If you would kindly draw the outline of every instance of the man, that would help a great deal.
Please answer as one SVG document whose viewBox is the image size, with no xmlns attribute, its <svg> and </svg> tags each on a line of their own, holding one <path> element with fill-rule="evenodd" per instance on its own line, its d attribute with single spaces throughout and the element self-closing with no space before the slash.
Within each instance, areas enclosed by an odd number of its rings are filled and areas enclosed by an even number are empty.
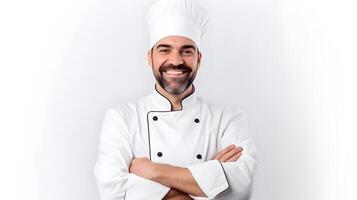
<svg viewBox="0 0 357 200">
<path fill-rule="evenodd" d="M 137 199 L 146 200 L 167 199 L 231 199 L 238 200 L 249 199 L 251 192 L 251 187 L 256 164 L 256 157 L 255 148 L 247 124 L 245 115 L 239 110 L 233 110 L 211 104 L 196 95 L 193 83 L 201 62 L 200 41 L 207 27 L 207 19 L 203 10 L 192 0 L 159 0 L 149 9 L 148 20 L 151 35 L 151 48 L 148 53 L 148 62 L 152 69 L 157 82 L 153 94 L 134 102 L 116 106 L 108 110 L 104 120 L 100 138 L 99 151 L 99 157 L 95 167 L 95 174 L 97 178 L 99 191 L 102 200 Z"/>
</svg>

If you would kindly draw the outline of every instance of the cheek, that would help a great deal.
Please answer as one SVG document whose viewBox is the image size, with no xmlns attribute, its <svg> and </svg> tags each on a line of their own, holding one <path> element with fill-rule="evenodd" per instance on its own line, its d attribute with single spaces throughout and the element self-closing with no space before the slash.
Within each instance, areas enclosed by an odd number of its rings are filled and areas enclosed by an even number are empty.
<svg viewBox="0 0 357 200">
<path fill-rule="evenodd" d="M 154 58 L 153 61 L 153 63 L 152 63 L 155 70 L 158 70 L 162 64 L 166 61 L 164 59 L 160 58 Z"/>
<path fill-rule="evenodd" d="M 197 70 L 198 66 L 198 60 L 196 59 L 189 59 L 191 60 L 187 60 L 186 63 L 186 64 L 192 68 L 193 70 Z"/>
</svg>

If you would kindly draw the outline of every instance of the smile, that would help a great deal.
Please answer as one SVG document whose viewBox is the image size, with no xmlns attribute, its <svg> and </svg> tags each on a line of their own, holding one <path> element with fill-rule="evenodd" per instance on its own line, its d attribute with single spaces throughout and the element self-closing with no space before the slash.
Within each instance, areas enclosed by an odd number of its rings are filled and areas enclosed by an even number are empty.
<svg viewBox="0 0 357 200">
<path fill-rule="evenodd" d="M 178 70 L 168 70 L 164 72 L 166 74 L 172 76 L 178 76 L 183 75 L 187 72 L 186 71 Z"/>
</svg>

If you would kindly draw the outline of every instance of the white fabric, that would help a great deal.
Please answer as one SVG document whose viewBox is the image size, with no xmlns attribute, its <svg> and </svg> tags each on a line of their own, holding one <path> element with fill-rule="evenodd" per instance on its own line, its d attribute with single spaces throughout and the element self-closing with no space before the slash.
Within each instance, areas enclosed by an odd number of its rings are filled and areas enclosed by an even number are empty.
<svg viewBox="0 0 357 200">
<path fill-rule="evenodd" d="M 167 187 L 155 182 L 142 178 L 128 172 L 128 169 L 133 158 L 133 151 L 131 147 L 130 130 L 129 132 L 127 121 L 123 120 L 123 116 L 120 116 L 118 112 L 113 109 L 109 109 L 106 113 L 103 123 L 100 137 L 99 150 L 99 156 L 95 166 L 95 175 L 97 179 L 97 184 L 101 200 L 120 200 L 124 199 L 131 200 L 154 199 L 162 199 L 170 189 Z"/>
<path fill-rule="evenodd" d="M 195 43 L 198 48 L 200 48 L 200 41 L 204 34 L 207 28 L 207 19 L 205 11 L 193 0 L 159 0 L 154 4 L 152 5 L 147 14 L 147 22 L 149 27 L 150 33 L 150 48 L 152 47 L 161 39 L 168 36 L 181 36 L 186 37 L 190 39 Z"/>
<path fill-rule="evenodd" d="M 134 174 L 130 173 L 129 176 L 129 180 L 127 184 L 126 196 L 125 199 L 132 200 L 156 199 L 160 199 L 164 197 L 168 192 L 171 189 L 167 187 L 155 182 L 149 180 L 138 176 Z"/>
<path fill-rule="evenodd" d="M 191 166 L 188 166 L 188 168 L 203 192 L 205 193 L 208 198 L 203 198 L 204 199 L 211 199 L 215 197 L 220 193 L 225 190 L 228 189 L 229 185 L 224 172 L 221 165 L 219 161 L 215 160 L 212 160 L 202 163 Z M 199 197 L 198 197 L 190 196 L 196 199 L 203 199 Z"/>
<path fill-rule="evenodd" d="M 108 110 L 104 121 L 100 139 L 99 152 L 99 157 L 95 167 L 95 172 L 98 182 L 98 186 L 102 200 L 117 200 L 124 199 L 125 194 L 131 194 L 126 196 L 126 200 L 139 199 L 144 196 L 148 199 L 162 199 L 169 190 L 166 186 L 128 174 L 128 168 L 132 159 L 136 157 L 149 157 L 153 162 L 165 163 L 188 168 L 207 198 L 192 197 L 196 199 L 211 199 L 238 200 L 249 199 L 252 182 L 256 164 L 256 153 L 252 138 L 247 126 L 246 118 L 241 110 L 229 109 L 211 104 L 201 98 L 197 97 L 195 92 L 182 100 L 182 111 L 171 111 L 171 105 L 169 101 L 155 90 L 153 94 L 139 100 L 116 106 Z M 244 148 L 243 154 L 237 162 L 223 163 L 212 159 L 220 150 L 231 144 L 235 144 Z"/>
</svg>

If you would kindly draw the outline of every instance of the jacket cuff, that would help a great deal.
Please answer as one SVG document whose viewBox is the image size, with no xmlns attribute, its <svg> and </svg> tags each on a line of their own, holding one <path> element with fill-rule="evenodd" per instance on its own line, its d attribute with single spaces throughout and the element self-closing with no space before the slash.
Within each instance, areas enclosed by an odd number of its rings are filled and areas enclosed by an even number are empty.
<svg viewBox="0 0 357 200">
<path fill-rule="evenodd" d="M 204 197 L 201 197 L 190 195 L 189 196 L 194 200 L 211 200 L 215 198 Z"/>
<path fill-rule="evenodd" d="M 141 177 L 131 173 L 130 172 L 127 184 L 127 188 L 125 198 L 125 200 L 133 200 L 154 199 L 163 199 L 169 191 L 171 189 L 161 184 Z"/>
<path fill-rule="evenodd" d="M 201 189 L 207 197 L 197 197 L 191 196 L 192 198 L 197 199 L 213 199 L 219 194 L 229 188 L 229 184 L 224 171 L 223 167 L 219 161 L 217 160 L 211 160 L 203 163 L 198 164 L 187 167 L 198 184 Z"/>
</svg>

